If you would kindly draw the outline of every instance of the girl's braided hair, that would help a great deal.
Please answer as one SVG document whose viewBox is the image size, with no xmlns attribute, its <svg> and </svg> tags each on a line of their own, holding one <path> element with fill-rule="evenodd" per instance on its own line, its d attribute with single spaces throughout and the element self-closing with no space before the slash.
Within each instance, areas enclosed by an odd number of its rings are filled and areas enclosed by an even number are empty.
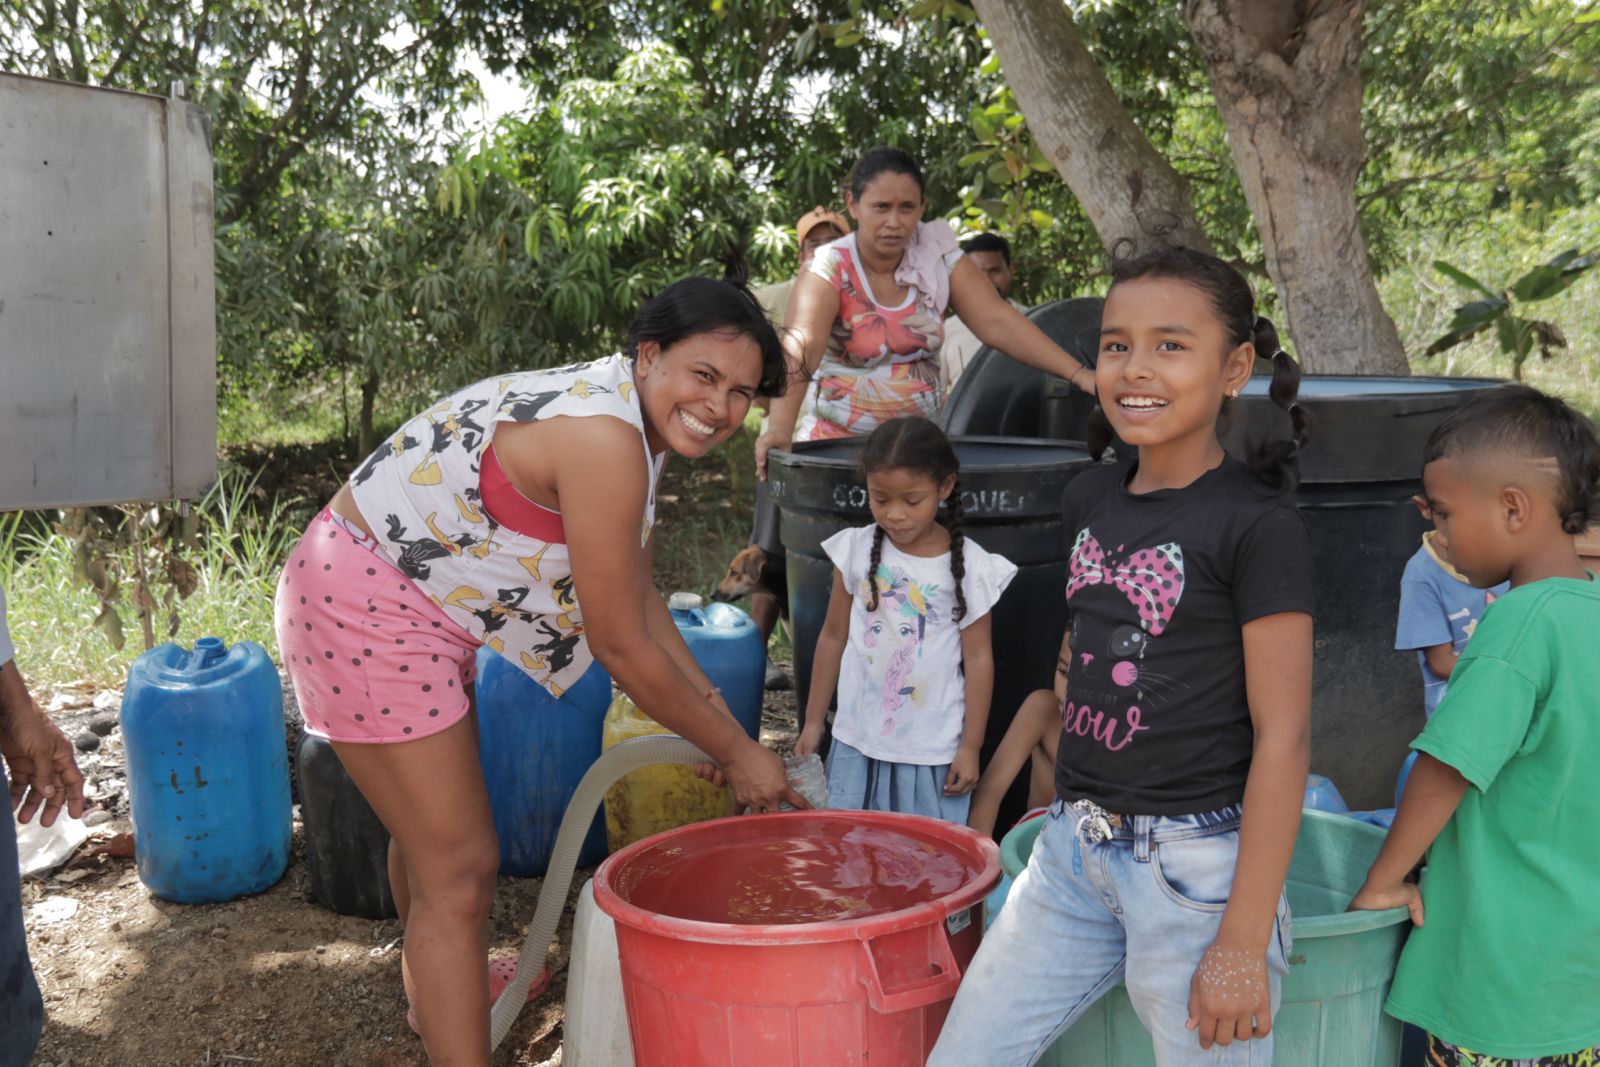
<svg viewBox="0 0 1600 1067">
<path fill-rule="evenodd" d="M 1271 360 L 1273 370 L 1269 393 L 1272 400 L 1289 414 L 1292 430 L 1290 438 L 1252 442 L 1246 459 L 1250 467 L 1263 481 L 1283 491 L 1293 491 L 1299 480 L 1298 455 L 1310 440 L 1310 418 L 1297 399 L 1300 377 L 1299 364 L 1283 349 L 1275 328 L 1268 318 L 1256 314 L 1253 296 L 1246 280 L 1235 267 L 1208 253 L 1176 246 L 1163 246 L 1138 255 L 1114 259 L 1112 266 L 1113 285 L 1141 278 L 1169 278 L 1190 284 L 1207 295 L 1233 346 L 1252 341 L 1258 357 Z M 1112 439 L 1112 427 L 1102 407 L 1096 406 L 1086 429 L 1087 445 L 1097 460 Z M 1229 403 L 1224 399 L 1222 409 L 1225 413 Z"/>
<path fill-rule="evenodd" d="M 902 469 L 926 475 L 938 485 L 955 476 L 955 486 L 945 503 L 944 523 L 951 536 L 950 550 L 955 602 L 953 621 L 960 622 L 967 612 L 963 584 L 965 574 L 964 553 L 964 513 L 961 499 L 958 458 L 949 440 L 938 425 L 920 415 L 893 419 L 880 425 L 867 438 L 860 457 L 860 466 L 864 476 L 885 470 Z M 869 598 L 868 611 L 877 610 L 879 593 L 876 579 L 885 532 L 881 526 L 875 526 L 868 570 Z"/>
</svg>

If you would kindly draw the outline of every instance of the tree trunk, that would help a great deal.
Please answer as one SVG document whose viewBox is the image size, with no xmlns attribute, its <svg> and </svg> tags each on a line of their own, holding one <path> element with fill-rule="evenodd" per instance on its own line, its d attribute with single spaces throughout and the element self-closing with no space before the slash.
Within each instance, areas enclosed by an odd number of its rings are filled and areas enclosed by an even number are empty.
<svg viewBox="0 0 1600 1067">
<path fill-rule="evenodd" d="M 1064 0 L 973 0 L 1034 139 L 1082 205 L 1107 249 L 1118 249 L 1130 242 L 1135 252 L 1164 240 L 1210 251 L 1212 246 L 1197 223 L 1187 183 L 1138 129 L 1080 37 Z"/>
<path fill-rule="evenodd" d="M 1265 250 L 1267 266 L 1285 309 L 1286 330 L 1305 369 L 1319 373 L 1408 374 L 1408 365 L 1396 328 L 1381 303 L 1360 229 L 1354 186 L 1363 162 L 1362 88 L 1358 64 L 1366 0 L 1185 0 L 1182 16 L 1201 52 L 1226 128 L 1240 178 Z"/>
<path fill-rule="evenodd" d="M 369 368 L 361 384 L 361 401 L 358 426 L 358 460 L 363 460 L 375 450 L 378 444 L 374 425 L 374 413 L 375 401 L 379 386 L 379 379 L 376 371 Z"/>
</svg>

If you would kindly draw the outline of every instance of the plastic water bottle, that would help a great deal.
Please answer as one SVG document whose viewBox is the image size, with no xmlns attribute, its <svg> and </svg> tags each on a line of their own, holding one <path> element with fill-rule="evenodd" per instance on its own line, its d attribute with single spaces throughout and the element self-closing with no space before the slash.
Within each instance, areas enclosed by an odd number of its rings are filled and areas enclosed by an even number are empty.
<svg viewBox="0 0 1600 1067">
<path fill-rule="evenodd" d="M 828 791 L 824 766 L 819 755 L 813 753 L 803 756 L 790 756 L 783 758 L 789 785 L 807 801 L 813 810 L 828 809 Z M 780 810 L 794 810 L 792 805 L 785 803 L 780 806 Z"/>
</svg>

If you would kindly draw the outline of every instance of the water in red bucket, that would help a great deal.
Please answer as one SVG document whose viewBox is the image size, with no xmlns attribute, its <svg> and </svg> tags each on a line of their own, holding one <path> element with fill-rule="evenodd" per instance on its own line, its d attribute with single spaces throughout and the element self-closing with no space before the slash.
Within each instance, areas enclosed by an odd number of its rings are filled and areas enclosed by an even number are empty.
<svg viewBox="0 0 1600 1067">
<path fill-rule="evenodd" d="M 964 827 L 916 816 L 850 811 L 805 811 L 717 820 L 684 827 L 636 843 L 607 859 L 594 878 L 596 901 L 617 923 L 620 962 L 637 1067 L 920 1067 L 931 1050 L 965 966 L 976 951 L 983 923 L 976 907 L 999 879 L 998 850 L 992 841 Z"/>
<path fill-rule="evenodd" d="M 615 888 L 619 896 L 641 908 L 663 915 L 702 922 L 750 925 L 807 923 L 854 919 L 900 910 L 950 894 L 981 873 L 970 858 L 891 827 L 834 819 L 817 826 L 813 820 L 764 831 L 757 843 L 736 840 L 688 850 L 671 840 L 661 840 L 627 865 Z"/>
</svg>

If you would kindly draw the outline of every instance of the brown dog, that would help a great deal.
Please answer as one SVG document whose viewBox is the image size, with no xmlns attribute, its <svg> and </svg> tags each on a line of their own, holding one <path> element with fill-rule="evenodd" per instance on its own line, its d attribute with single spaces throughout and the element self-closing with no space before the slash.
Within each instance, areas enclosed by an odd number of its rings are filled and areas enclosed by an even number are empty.
<svg viewBox="0 0 1600 1067">
<path fill-rule="evenodd" d="M 714 588 L 711 599 L 718 602 L 734 602 L 747 596 L 770 595 L 778 602 L 780 617 L 787 621 L 789 608 L 787 584 L 781 556 L 775 560 L 758 545 L 750 545 L 737 553 L 729 565 L 727 571 Z"/>
</svg>

